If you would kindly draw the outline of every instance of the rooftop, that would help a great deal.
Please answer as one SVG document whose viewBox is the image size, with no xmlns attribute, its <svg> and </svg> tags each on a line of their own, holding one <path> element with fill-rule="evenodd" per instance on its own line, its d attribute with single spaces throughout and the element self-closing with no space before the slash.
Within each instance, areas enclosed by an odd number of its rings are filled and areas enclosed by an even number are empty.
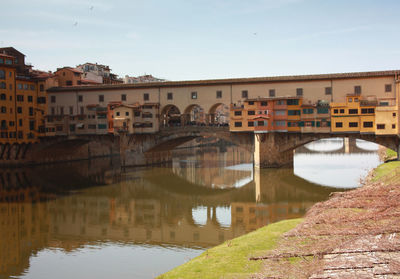
<svg viewBox="0 0 400 279">
<path fill-rule="evenodd" d="M 70 90 L 81 91 L 99 90 L 122 89 L 147 88 L 158 87 L 181 87 L 190 86 L 213 85 L 249 84 L 254 83 L 259 83 L 290 82 L 306 81 L 321 80 L 343 79 L 358 78 L 366 78 L 381 77 L 396 76 L 400 74 L 400 70 L 390 70 L 386 71 L 357 72 L 347 73 L 338 73 L 328 74 L 306 75 L 282 76 L 265 77 L 245 78 L 219 79 L 203 80 L 181 81 L 150 82 L 146 83 L 120 84 L 104 84 L 96 86 L 85 86 L 55 87 L 48 90 L 48 91 L 53 92 L 72 91 Z"/>
</svg>

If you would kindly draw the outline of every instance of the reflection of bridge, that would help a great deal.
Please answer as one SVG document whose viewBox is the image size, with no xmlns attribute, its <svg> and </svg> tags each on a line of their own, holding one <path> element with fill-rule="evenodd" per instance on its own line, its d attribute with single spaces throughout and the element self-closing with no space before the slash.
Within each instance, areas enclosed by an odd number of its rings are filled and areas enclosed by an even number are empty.
<svg viewBox="0 0 400 279">
<path fill-rule="evenodd" d="M 214 189 L 190 183 L 185 178 L 174 175 L 170 169 L 157 168 L 120 174 L 108 160 L 96 160 L 89 164 L 81 162 L 59 166 L 48 167 L 42 171 L 34 170 L 2 170 L 2 177 L 24 177 L 19 186 L 17 181 L 1 184 L 0 223 L 0 247 L 6 248 L 7 253 L 0 253 L 0 262 L 5 264 L 0 274 L 19 275 L 28 265 L 29 255 L 33 252 L 49 247 L 56 247 L 71 250 L 89 243 L 112 241 L 130 243 L 146 243 L 154 245 L 173 245 L 189 247 L 209 247 L 269 223 L 290 217 L 299 217 L 316 201 L 326 198 L 331 190 L 310 183 L 294 175 L 292 170 L 287 169 L 267 170 L 256 170 L 256 180 L 240 188 L 226 189 Z M 220 207 L 230 209 L 230 224 L 221 225 L 217 218 Z M 204 209 L 205 225 L 199 225 L 193 210 L 200 207 Z M 24 204 L 13 197 L 25 192 Z M 109 186 L 97 186 L 111 182 Z M 55 185 L 62 187 L 55 189 Z"/>
</svg>

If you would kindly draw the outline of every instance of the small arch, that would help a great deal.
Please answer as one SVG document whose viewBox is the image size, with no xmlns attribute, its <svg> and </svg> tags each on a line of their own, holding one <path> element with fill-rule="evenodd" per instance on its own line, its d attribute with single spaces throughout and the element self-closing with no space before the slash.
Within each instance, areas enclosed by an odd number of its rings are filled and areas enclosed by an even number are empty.
<svg viewBox="0 0 400 279">
<path fill-rule="evenodd" d="M 228 125 L 229 123 L 229 106 L 225 104 L 221 103 L 217 103 L 212 106 L 211 107 L 207 116 L 207 122 L 211 125 Z"/>
<path fill-rule="evenodd" d="M 174 105 L 170 104 L 165 106 L 164 107 L 161 112 L 161 124 L 163 127 L 176 126 L 181 126 L 181 113 L 178 107 L 177 107 Z"/>
<path fill-rule="evenodd" d="M 185 110 L 183 116 L 184 125 L 201 125 L 201 126 L 206 124 L 206 116 L 203 108 L 199 105 L 195 104 L 190 104 Z"/>
</svg>

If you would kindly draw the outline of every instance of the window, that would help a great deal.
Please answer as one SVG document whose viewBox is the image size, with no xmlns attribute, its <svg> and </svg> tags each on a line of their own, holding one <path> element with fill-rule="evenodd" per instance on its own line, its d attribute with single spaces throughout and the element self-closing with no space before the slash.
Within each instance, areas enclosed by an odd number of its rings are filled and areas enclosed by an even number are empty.
<svg viewBox="0 0 400 279">
<path fill-rule="evenodd" d="M 18 124 L 21 128 L 23 125 L 23 120 L 21 119 L 19 119 Z"/>
<path fill-rule="evenodd" d="M 173 100 L 173 93 L 172 92 L 168 92 L 167 95 L 167 100 Z"/>
<path fill-rule="evenodd" d="M 28 96 L 28 102 L 33 102 L 33 96 Z"/>
<path fill-rule="evenodd" d="M 343 123 L 341 122 L 336 122 L 335 124 L 336 128 L 342 128 L 343 127 Z"/>
<path fill-rule="evenodd" d="M 67 86 L 72 86 L 72 81 L 71 80 L 67 80 L 66 83 Z"/>
<path fill-rule="evenodd" d="M 354 100 L 352 98 L 348 98 L 348 102 L 352 103 L 351 102 Z"/>
<path fill-rule="evenodd" d="M 359 98 L 354 98 L 354 102 L 358 102 L 359 100 Z"/>
<path fill-rule="evenodd" d="M 0 85 L 0 89 L 6 89 L 6 83 L 5 82 L 1 82 Z"/>
<path fill-rule="evenodd" d="M 125 116 L 129 116 L 129 112 L 127 110 L 125 113 Z"/>
<path fill-rule="evenodd" d="M 395 111 L 393 114 L 392 112 L 392 116 L 395 117 L 396 115 Z"/>
<path fill-rule="evenodd" d="M 191 99 L 197 99 L 197 92 L 191 92 Z"/>
<path fill-rule="evenodd" d="M 19 139 L 23 139 L 23 132 L 22 131 L 18 131 L 18 137 Z"/>
<path fill-rule="evenodd" d="M 358 114 L 358 109 L 349 109 L 349 114 Z"/>
<path fill-rule="evenodd" d="M 96 129 L 96 124 L 88 124 L 88 129 Z"/>
<path fill-rule="evenodd" d="M 254 127 L 254 122 L 252 121 L 248 121 L 248 127 Z"/>
<path fill-rule="evenodd" d="M 344 113 L 346 111 L 344 109 L 340 109 L 340 113 Z"/>
<path fill-rule="evenodd" d="M 263 101 L 259 104 L 261 104 L 261 106 L 267 106 L 267 104 L 268 106 L 267 101 Z"/>
<path fill-rule="evenodd" d="M 255 115 L 255 111 L 251 110 L 253 111 L 248 111 L 248 115 Z"/>
<path fill-rule="evenodd" d="M 217 99 L 222 98 L 222 91 L 216 91 L 216 97 Z"/>
<path fill-rule="evenodd" d="M 304 108 L 303 110 L 303 114 L 313 114 L 314 112 L 315 111 L 311 108 L 308 109 Z"/>
<path fill-rule="evenodd" d="M 6 94 L 0 94 L 0 100 L 6 100 Z"/>
<path fill-rule="evenodd" d="M 242 127 L 242 122 L 235 122 L 234 125 L 236 127 Z"/>
<path fill-rule="evenodd" d="M 361 93 L 361 86 L 354 86 L 354 93 L 358 95 L 362 94 Z"/>
<path fill-rule="evenodd" d="M 29 89 L 28 84 L 23 84 L 23 86 L 24 90 L 28 90 Z"/>
<path fill-rule="evenodd" d="M 303 88 L 297 88 L 296 91 L 296 96 L 303 96 Z"/>
<path fill-rule="evenodd" d="M 236 116 L 241 116 L 242 114 L 242 112 L 240 111 L 235 111 L 234 114 Z"/>
<path fill-rule="evenodd" d="M 392 124 L 392 129 L 395 129 L 396 128 L 396 124 Z"/>
<path fill-rule="evenodd" d="M 72 115 L 73 115 L 73 108 L 71 105 L 69 108 L 69 114 Z"/>
<path fill-rule="evenodd" d="M 29 116 L 33 116 L 33 107 L 29 107 Z"/>
<path fill-rule="evenodd" d="M 389 106 L 389 102 L 382 102 L 382 100 L 379 104 L 379 106 Z"/>
<path fill-rule="evenodd" d="M 288 115 L 292 116 L 295 115 L 300 115 L 300 110 L 288 110 Z"/>
<path fill-rule="evenodd" d="M 325 95 L 332 95 L 332 87 L 325 87 Z"/>
<path fill-rule="evenodd" d="M 285 121 L 275 121 L 275 126 L 281 127 L 286 126 L 286 125 Z"/>
<path fill-rule="evenodd" d="M 82 95 L 78 95 L 78 102 L 83 102 L 83 96 Z"/>
<path fill-rule="evenodd" d="M 51 103 L 56 103 L 56 96 L 51 96 Z"/>
<path fill-rule="evenodd" d="M 35 121 L 34 120 L 30 120 L 29 123 L 29 128 L 31 131 L 35 129 Z"/>
<path fill-rule="evenodd" d="M 107 124 L 98 124 L 98 129 L 107 129 Z"/>
<path fill-rule="evenodd" d="M 42 84 L 40 84 L 40 91 L 43 92 L 44 90 L 44 85 Z"/>
<path fill-rule="evenodd" d="M 362 110 L 361 108 L 361 113 L 364 114 L 373 114 L 374 112 L 374 108 L 363 108 Z"/>
<path fill-rule="evenodd" d="M 349 125 L 349 127 L 358 127 L 358 122 L 350 122 Z"/>
<path fill-rule="evenodd" d="M 3 64 L 4 63 L 4 59 L 2 58 L 0 58 L 0 64 Z"/>
<path fill-rule="evenodd" d="M 373 122 L 363 122 L 363 127 L 366 128 L 372 128 L 373 126 Z"/>
<path fill-rule="evenodd" d="M 120 112 L 116 112 L 116 116 L 120 116 Z"/>
<path fill-rule="evenodd" d="M 299 100 L 297 99 L 290 99 L 288 100 L 287 101 L 287 105 L 298 105 L 299 104 Z"/>
<path fill-rule="evenodd" d="M 98 97 L 99 101 L 100 102 L 104 102 L 104 95 L 99 95 L 99 99 Z"/>
<path fill-rule="evenodd" d="M 16 98 L 18 102 L 23 102 L 24 100 L 24 95 L 17 95 Z"/>
<path fill-rule="evenodd" d="M 4 106 L 2 106 L 1 109 L 1 113 L 6 113 L 7 112 L 7 108 Z"/>
<path fill-rule="evenodd" d="M 385 124 L 377 124 L 377 129 L 385 129 Z"/>
<path fill-rule="evenodd" d="M 144 93 L 143 96 L 144 101 L 148 101 L 149 99 L 149 93 Z"/>
<path fill-rule="evenodd" d="M 126 95 L 127 94 L 121 94 L 121 101 L 126 101 L 127 100 Z"/>
<path fill-rule="evenodd" d="M 22 107 L 17 107 L 17 113 L 22 113 Z"/>
<path fill-rule="evenodd" d="M 10 59 L 6 59 L 5 62 L 5 64 L 10 65 L 12 65 L 12 60 Z"/>
<path fill-rule="evenodd" d="M 265 125 L 264 121 L 257 121 L 257 126 L 265 126 L 264 123 Z"/>
<path fill-rule="evenodd" d="M 0 79 L 5 79 L 5 71 L 4 70 L 0 70 Z"/>
<path fill-rule="evenodd" d="M 84 113 L 84 108 L 82 105 L 80 108 L 80 114 L 83 115 Z"/>
<path fill-rule="evenodd" d="M 254 101 L 249 101 L 248 104 L 250 105 L 254 105 Z"/>
<path fill-rule="evenodd" d="M 242 93 L 241 96 L 242 94 L 242 98 L 248 98 L 248 91 L 246 90 L 244 90 L 240 93 Z"/>
<path fill-rule="evenodd" d="M 275 97 L 276 93 L 275 95 L 275 89 L 270 89 L 269 92 L 269 97 Z"/>
<path fill-rule="evenodd" d="M 23 87 L 22 84 L 18 83 L 17 86 L 17 88 L 18 90 L 22 90 Z"/>
<path fill-rule="evenodd" d="M 153 117 L 152 113 L 148 112 L 144 112 L 142 115 L 142 118 L 152 118 Z"/>
<path fill-rule="evenodd" d="M 140 117 L 140 111 L 135 111 L 134 114 L 135 117 Z"/>
<path fill-rule="evenodd" d="M 278 116 L 282 116 L 286 115 L 286 114 L 285 110 L 277 110 L 276 112 L 275 110 L 275 115 Z"/>
<path fill-rule="evenodd" d="M 385 92 L 391 92 L 392 90 L 392 85 L 390 84 L 386 84 L 385 87 Z"/>
<path fill-rule="evenodd" d="M 320 114 L 325 114 L 329 113 L 329 108 L 325 107 L 318 107 L 317 109 L 317 113 Z"/>
<path fill-rule="evenodd" d="M 51 107 L 51 114 L 54 115 L 55 113 L 55 108 L 53 107 Z"/>
</svg>

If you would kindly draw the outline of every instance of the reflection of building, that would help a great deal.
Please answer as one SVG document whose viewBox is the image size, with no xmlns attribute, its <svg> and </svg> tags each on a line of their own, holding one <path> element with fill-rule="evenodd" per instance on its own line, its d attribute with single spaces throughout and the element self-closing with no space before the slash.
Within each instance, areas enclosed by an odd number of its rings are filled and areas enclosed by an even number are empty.
<svg viewBox="0 0 400 279">
<path fill-rule="evenodd" d="M 177 157 L 173 161 L 173 172 L 178 175 L 183 177 L 192 183 L 214 188 L 229 188 L 241 186 L 252 181 L 252 169 L 244 169 L 226 168 L 229 166 L 244 164 L 250 164 L 252 159 L 252 154 L 249 152 L 240 148 L 231 146 L 222 152 L 220 152 L 219 148 L 208 148 L 205 153 L 198 149 L 199 153 L 193 154 L 193 150 L 188 152 L 190 153 L 185 155 L 185 150 L 174 152 Z M 185 160 L 179 160 L 180 156 L 185 156 Z M 224 161 L 224 165 L 220 164 Z"/>
</svg>

